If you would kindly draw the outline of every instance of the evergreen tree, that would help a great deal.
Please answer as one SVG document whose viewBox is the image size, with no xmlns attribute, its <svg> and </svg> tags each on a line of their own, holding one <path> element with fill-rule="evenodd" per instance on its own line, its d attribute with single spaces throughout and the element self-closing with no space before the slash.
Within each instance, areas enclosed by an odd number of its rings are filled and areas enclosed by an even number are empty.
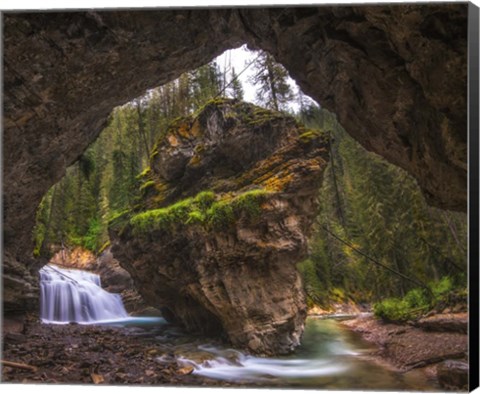
<svg viewBox="0 0 480 394">
<path fill-rule="evenodd" d="M 230 95 L 231 97 L 239 100 L 243 100 L 244 96 L 244 91 L 241 82 L 238 77 L 236 73 L 234 68 L 232 68 L 231 74 L 230 91 Z"/>
<path fill-rule="evenodd" d="M 325 171 L 323 184 L 319 194 L 320 210 L 316 230 L 310 242 L 311 253 L 308 262 L 300 266 L 306 281 L 309 298 L 320 304 L 335 300 L 338 294 L 348 294 L 356 301 L 370 302 L 389 296 L 403 296 L 416 285 L 405 277 L 424 283 L 450 275 L 458 283 L 463 283 L 466 270 L 466 252 L 459 245 L 466 245 L 466 215 L 445 212 L 428 207 L 415 180 L 401 169 L 388 163 L 378 156 L 367 151 L 345 133 L 332 114 L 317 107 L 309 106 L 300 117 L 311 127 L 321 127 L 331 134 L 330 162 Z M 379 263 L 405 276 L 395 275 L 336 239 L 332 233 Z M 450 227 L 445 221 L 446 217 L 455 219 Z M 312 272 L 316 272 L 317 276 L 311 279 Z"/>
<path fill-rule="evenodd" d="M 250 82 L 257 88 L 257 99 L 258 103 L 266 107 L 277 111 L 284 110 L 288 107 L 288 103 L 294 99 L 294 95 L 291 87 L 288 82 L 288 74 L 285 68 L 281 65 L 275 62 L 274 58 L 267 52 L 262 51 L 253 66 L 256 74 L 251 77 Z"/>
</svg>

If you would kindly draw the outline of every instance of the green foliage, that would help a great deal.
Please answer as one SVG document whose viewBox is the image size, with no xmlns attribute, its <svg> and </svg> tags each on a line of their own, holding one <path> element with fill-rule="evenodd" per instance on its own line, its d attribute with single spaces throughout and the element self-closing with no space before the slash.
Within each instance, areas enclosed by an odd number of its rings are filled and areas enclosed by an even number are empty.
<svg viewBox="0 0 480 394">
<path fill-rule="evenodd" d="M 310 259 L 307 259 L 297 265 L 299 272 L 302 277 L 307 298 L 307 302 L 309 306 L 318 305 L 325 306 L 328 298 L 328 292 L 322 278 L 317 274 L 315 262 Z"/>
<path fill-rule="evenodd" d="M 231 97 L 239 100 L 243 100 L 244 95 L 244 91 L 241 83 L 236 73 L 234 68 L 232 68 L 231 74 L 230 93 Z"/>
<path fill-rule="evenodd" d="M 441 279 L 441 280 L 437 282 L 433 282 L 429 283 L 429 286 L 434 296 L 437 300 L 439 299 L 446 294 L 452 291 L 454 287 L 453 284 L 452 278 L 446 276 Z"/>
<path fill-rule="evenodd" d="M 378 317 L 387 321 L 398 322 L 403 322 L 412 319 L 413 317 L 410 306 L 408 304 L 405 300 L 396 298 L 388 298 L 379 303 L 374 304 L 374 314 Z"/>
<path fill-rule="evenodd" d="M 169 230 L 179 225 L 196 225 L 209 226 L 217 229 L 226 227 L 243 215 L 250 218 L 258 216 L 261 212 L 261 204 L 269 193 L 262 189 L 255 189 L 241 194 L 235 197 L 227 196 L 217 196 L 211 191 L 205 191 L 198 193 L 195 197 L 185 199 L 167 207 L 147 211 L 139 213 L 131 217 L 129 222 L 132 227 L 134 233 L 137 235 L 147 234 L 156 230 Z"/>
<path fill-rule="evenodd" d="M 320 213 L 317 219 L 318 223 L 310 240 L 310 260 L 314 263 L 316 275 L 322 282 L 322 291 L 318 290 L 320 298 L 327 294 L 332 303 L 335 297 L 329 289 L 340 288 L 357 302 L 372 303 L 387 297 L 402 298 L 407 294 L 413 298 L 419 293 L 409 293 L 412 288 L 412 283 L 378 266 L 329 235 L 324 227 L 384 265 L 409 277 L 424 283 L 448 276 L 454 284 L 465 285 L 467 226 L 466 215 L 430 208 L 426 203 L 416 181 L 404 171 L 388 163 L 376 155 L 367 151 L 351 138 L 338 123 L 335 116 L 327 111 L 311 105 L 299 115 L 308 129 L 298 137 L 307 140 L 311 135 L 309 129 L 321 129 L 330 134 L 331 158 L 323 177 L 323 184 L 319 192 Z M 394 314 L 403 315 L 405 304 L 389 302 L 386 308 L 398 308 Z M 422 305 L 421 297 L 417 297 L 417 304 Z M 413 299 L 408 299 L 409 304 L 415 304 Z"/>
<path fill-rule="evenodd" d="M 274 59 L 268 52 L 261 52 L 254 64 L 255 73 L 250 82 L 257 87 L 257 101 L 266 107 L 278 111 L 286 108 L 288 103 L 294 99 L 294 94 L 288 82 L 288 74 L 285 68 L 274 60 Z"/>
<path fill-rule="evenodd" d="M 405 296 L 401 298 L 388 298 L 374 304 L 374 314 L 378 317 L 387 321 L 402 322 L 414 319 L 419 317 L 428 311 L 436 308 L 438 304 L 443 304 L 448 298 L 450 294 L 456 290 L 450 277 L 446 276 L 437 281 L 430 282 L 428 286 L 430 290 L 415 288 L 407 292 Z"/>
<path fill-rule="evenodd" d="M 97 218 L 92 218 L 89 224 L 88 230 L 82 239 L 82 246 L 87 249 L 94 252 L 98 251 L 102 245 L 100 242 L 101 241 L 102 227 L 100 220 Z"/>
</svg>

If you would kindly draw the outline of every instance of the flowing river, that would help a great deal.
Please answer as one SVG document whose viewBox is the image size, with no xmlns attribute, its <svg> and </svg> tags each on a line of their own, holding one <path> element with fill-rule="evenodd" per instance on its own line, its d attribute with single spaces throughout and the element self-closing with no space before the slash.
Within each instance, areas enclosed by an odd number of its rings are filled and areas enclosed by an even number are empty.
<svg viewBox="0 0 480 394">
<path fill-rule="evenodd" d="M 373 346 L 361 339 L 360 335 L 345 328 L 336 318 L 308 318 L 301 346 L 291 355 L 280 357 L 255 357 L 227 347 L 214 340 L 210 341 L 189 335 L 168 324 L 163 318 L 133 317 L 128 316 L 118 295 L 108 293 L 101 288 L 98 276 L 77 270 L 67 270 L 47 266 L 41 270 L 41 318 L 46 323 L 64 324 L 73 321 L 82 324 L 106 324 L 118 326 L 136 326 L 142 336 L 148 335 L 164 342 L 174 343 L 176 360 L 185 366 L 194 368 L 192 373 L 236 385 L 250 385 L 254 386 L 311 388 L 337 390 L 379 390 L 438 391 L 439 387 L 435 383 L 428 380 L 423 372 L 416 370 L 405 373 L 400 373 L 379 362 L 372 354 L 376 350 Z M 158 362 L 162 363 L 162 357 L 158 357 Z"/>
<path fill-rule="evenodd" d="M 250 356 L 236 350 L 210 344 L 197 345 L 197 355 L 192 357 L 193 352 L 187 357 L 179 357 L 185 364 L 193 366 L 195 374 L 232 383 L 271 386 L 314 388 L 336 390 L 381 390 L 438 391 L 439 387 L 427 380 L 424 373 L 415 370 L 402 374 L 375 359 L 372 354 L 376 349 L 357 334 L 347 329 L 336 318 L 319 318 L 309 317 L 306 323 L 306 328 L 301 346 L 291 355 L 282 357 L 268 358 Z"/>
</svg>

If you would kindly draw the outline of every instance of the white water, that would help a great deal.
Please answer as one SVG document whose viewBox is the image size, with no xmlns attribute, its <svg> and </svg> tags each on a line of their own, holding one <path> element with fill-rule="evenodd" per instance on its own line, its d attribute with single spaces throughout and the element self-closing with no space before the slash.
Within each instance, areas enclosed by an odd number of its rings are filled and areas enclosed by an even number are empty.
<svg viewBox="0 0 480 394">
<path fill-rule="evenodd" d="M 79 270 L 64 269 L 51 265 L 47 265 L 40 270 L 40 289 L 41 293 L 40 308 L 40 317 L 44 323 L 66 324 L 72 322 L 87 324 L 115 321 L 129 318 L 122 301 L 120 295 L 109 293 L 101 288 L 100 277 L 95 274 Z"/>
<path fill-rule="evenodd" d="M 252 356 L 233 349 L 227 349 L 213 345 L 202 345 L 198 346 L 199 357 L 179 357 L 178 361 L 185 365 L 193 366 L 195 374 L 219 380 L 242 383 L 260 383 L 267 384 L 281 381 L 287 383 L 300 382 L 304 385 L 314 385 L 323 379 L 343 379 L 350 374 L 353 367 L 351 360 L 355 360 L 362 356 L 363 351 L 351 343 L 338 333 L 336 323 L 331 321 L 310 320 L 307 326 L 306 334 L 303 340 L 304 344 L 293 354 L 289 356 L 270 358 Z"/>
<path fill-rule="evenodd" d="M 215 355 L 214 359 L 208 360 L 198 363 L 192 360 L 184 358 L 179 358 L 179 361 L 186 365 L 194 366 L 194 373 L 200 375 L 211 378 L 220 380 L 231 381 L 245 380 L 255 382 L 264 382 L 266 383 L 278 378 L 285 379 L 291 378 L 300 379 L 327 376 L 332 376 L 346 372 L 349 367 L 339 362 L 332 361 L 332 359 L 324 358 L 319 359 L 297 358 L 263 358 L 246 355 L 233 349 L 223 350 L 210 346 L 200 346 L 199 349 Z"/>
</svg>

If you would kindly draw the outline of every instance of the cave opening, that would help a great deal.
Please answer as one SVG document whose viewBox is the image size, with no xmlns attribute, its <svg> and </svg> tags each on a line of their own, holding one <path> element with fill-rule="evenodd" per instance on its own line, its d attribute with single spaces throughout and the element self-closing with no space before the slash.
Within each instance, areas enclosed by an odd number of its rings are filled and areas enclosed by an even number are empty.
<svg viewBox="0 0 480 394">
<path fill-rule="evenodd" d="M 306 313 L 357 313 L 377 306 L 379 316 L 402 319 L 435 304 L 443 312 L 465 313 L 466 251 L 465 181 L 466 173 L 461 93 L 464 86 L 463 28 L 452 28 L 450 41 L 409 36 L 409 49 L 389 45 L 399 38 L 378 20 L 390 16 L 384 8 L 357 10 L 346 8 L 341 16 L 324 6 L 320 9 L 251 10 L 156 13 L 177 36 L 173 40 L 154 38 L 148 51 L 141 42 L 161 25 L 149 12 L 112 16 L 108 13 L 51 14 L 55 27 L 45 15 L 13 17 L 6 19 L 6 32 L 45 29 L 42 34 L 68 42 L 60 47 L 65 57 L 21 35 L 19 42 L 35 53 L 46 50 L 62 66 L 77 73 L 77 80 L 64 80 L 57 74 L 43 75 L 41 58 L 25 75 L 32 76 L 26 109 L 17 103 L 25 94 L 22 79 L 13 80 L 11 62 L 7 62 L 7 130 L 20 129 L 29 145 L 17 144 L 13 131 L 5 133 L 6 161 L 5 227 L 4 282 L 8 291 L 3 311 L 16 312 L 31 309 L 38 297 L 35 275 L 51 254 L 58 263 L 65 263 L 64 246 L 76 245 L 105 257 L 101 264 L 80 249 L 69 254 L 81 264 L 109 271 L 111 292 L 123 291 L 133 310 L 145 309 L 163 298 L 163 313 L 195 330 L 208 326 L 211 334 L 225 333 L 230 343 L 256 354 L 288 353 L 300 345 Z M 270 111 L 240 102 L 241 85 L 233 83 L 236 66 L 227 71 L 228 56 L 223 56 L 223 75 L 208 61 L 226 49 L 246 43 L 270 51 L 302 86 L 293 109 L 274 93 Z M 433 67 L 424 56 L 411 68 L 401 66 L 411 60 L 410 50 L 426 45 L 457 61 L 438 65 L 435 84 L 415 72 Z M 83 71 L 74 62 L 78 36 L 96 50 Z M 267 59 L 265 76 L 256 80 L 257 88 L 264 82 L 268 88 L 256 99 L 265 100 L 274 89 Z M 438 298 L 429 299 L 407 278 L 414 279 Z M 146 29 L 132 40 L 129 31 L 140 21 Z M 265 19 L 279 26 L 274 35 L 258 21 Z M 204 35 L 194 27 L 207 21 L 216 20 Z M 452 6 L 450 17 L 462 20 L 464 8 Z M 15 44 L 5 46 L 10 60 L 18 57 Z M 116 107 L 150 87 L 162 85 L 120 107 Z M 30 234 L 34 224 L 35 258 L 31 259 Z M 187 20 L 192 28 L 180 30 L 169 21 L 180 24 Z M 365 150 L 350 135 L 389 161 Z M 289 82 L 275 87 L 277 94 L 288 88 Z M 43 193 L 56 181 L 60 181 L 49 190 L 36 210 Z M 164 266 L 158 264 L 159 256 L 172 262 Z M 54 90 L 43 84 L 49 76 Z M 302 90 L 324 106 L 319 108 Z M 131 275 L 118 273 L 121 264 Z M 229 129 L 228 139 L 217 132 Z M 117 256 L 122 263 L 110 269 Z M 430 11 L 419 7 L 419 16 Z M 126 57 L 135 45 L 135 56 Z M 428 29 L 442 28 L 435 22 Z M 432 131 L 441 129 L 441 139 Z M 172 42 L 183 49 L 171 49 Z"/>
<path fill-rule="evenodd" d="M 137 314 L 143 310 L 155 314 L 163 314 L 170 321 L 182 322 L 168 306 L 152 302 L 150 295 L 150 306 L 144 302 L 133 281 L 110 252 L 109 225 L 124 212 L 133 208 L 151 189 L 158 188 L 158 179 L 148 176 L 152 171 L 152 158 L 158 154 L 158 145 L 178 117 L 197 116 L 206 106 L 219 104 L 224 100 L 255 102 L 263 107 L 254 107 L 254 114 L 240 114 L 253 117 L 251 127 L 258 127 L 253 123 L 283 114 L 298 118 L 296 122 L 311 115 L 319 106 L 301 91 L 282 66 L 269 53 L 246 49 L 245 45 L 239 48 L 227 51 L 200 68 L 184 73 L 178 78 L 160 87 L 147 90 L 144 94 L 113 110 L 105 128 L 74 164 L 67 168 L 65 176 L 48 191 L 37 209 L 33 239 L 35 244 L 34 257 L 55 266 L 56 273 L 68 277 L 74 275 L 69 269 L 82 269 L 102 275 L 102 284 L 106 289 L 121 292 L 130 313 Z M 250 140 L 233 162 L 232 155 L 217 154 L 215 167 L 208 170 L 224 176 L 239 173 L 247 169 L 264 148 L 256 148 L 255 140 Z M 198 315 L 192 307 L 190 312 L 183 312 L 183 325 L 211 335 L 222 331 L 216 316 L 205 309 Z M 189 296 L 184 299 L 186 305 L 199 304 Z M 174 168 L 168 166 L 169 176 L 175 183 Z M 195 147 L 196 151 L 205 150 L 204 144 L 201 140 Z M 278 138 L 273 135 L 266 138 L 263 142 L 274 145 L 269 139 Z M 149 202 L 148 208 L 154 207 L 154 203 Z M 200 175 L 195 173 L 192 182 Z M 200 189 L 200 194 L 209 192 Z M 195 265 L 193 255 L 191 266 Z M 177 304 L 184 302 L 176 299 Z M 162 297 L 158 291 L 155 295 Z"/>
</svg>

